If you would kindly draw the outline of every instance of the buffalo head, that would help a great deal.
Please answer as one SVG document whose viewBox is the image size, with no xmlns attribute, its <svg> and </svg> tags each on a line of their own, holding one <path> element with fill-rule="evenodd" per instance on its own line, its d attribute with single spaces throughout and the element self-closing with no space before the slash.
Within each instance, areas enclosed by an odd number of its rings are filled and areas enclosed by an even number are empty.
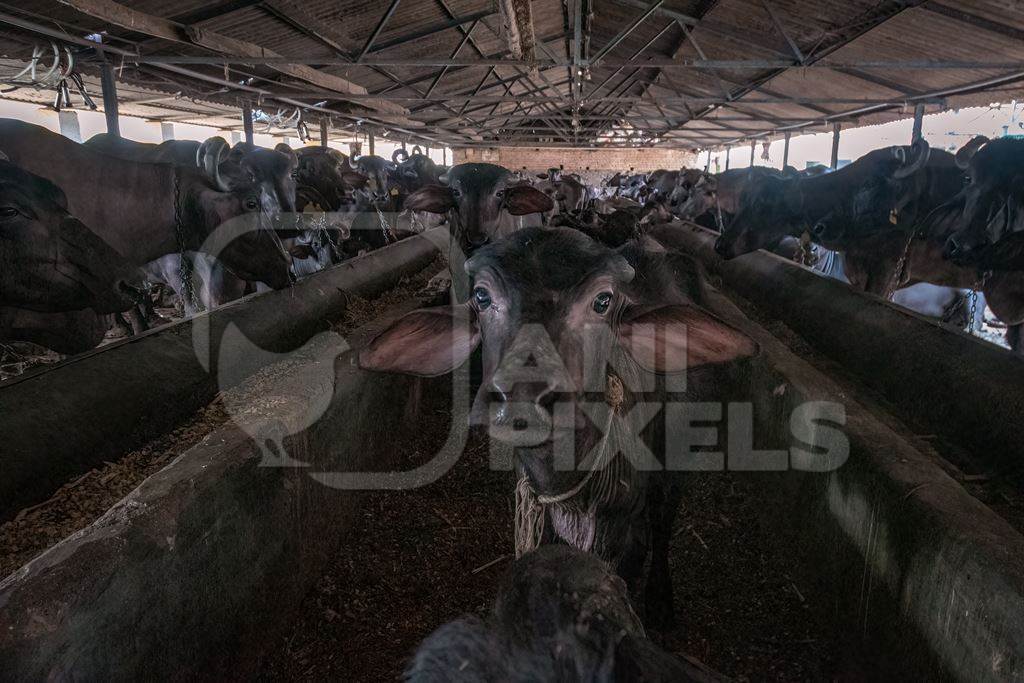
<svg viewBox="0 0 1024 683">
<path fill-rule="evenodd" d="M 11 306 L 45 312 L 72 311 L 90 308 L 101 314 L 127 310 L 133 302 L 122 279 L 130 275 L 129 268 L 122 256 L 69 213 L 64 192 L 50 181 L 27 172 L 4 159 L 0 161 L 0 293 L 0 305 Z"/>
</svg>

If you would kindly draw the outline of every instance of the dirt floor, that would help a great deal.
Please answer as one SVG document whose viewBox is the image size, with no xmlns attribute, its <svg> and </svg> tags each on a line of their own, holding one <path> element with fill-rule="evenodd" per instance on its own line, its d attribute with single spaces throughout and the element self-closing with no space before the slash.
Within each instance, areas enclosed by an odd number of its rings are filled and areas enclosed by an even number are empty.
<svg viewBox="0 0 1024 683">
<path fill-rule="evenodd" d="M 274 381 L 275 373 L 288 371 L 290 365 L 284 364 L 279 367 L 270 366 L 229 391 L 219 393 L 212 403 L 185 420 L 170 432 L 139 449 L 87 472 L 64 485 L 46 501 L 20 511 L 14 518 L 0 525 L 0 579 L 62 539 L 92 523 L 118 501 L 137 487 L 144 479 L 160 469 L 235 416 L 246 415 L 242 407 L 255 402 L 260 393 L 260 387 Z M 351 296 L 336 331 L 347 332 L 376 317 L 383 310 L 397 303 L 411 299 L 444 264 L 439 260 L 404 280 L 396 287 L 371 300 Z"/>
<path fill-rule="evenodd" d="M 454 470 L 432 484 L 415 490 L 367 494 L 361 524 L 336 551 L 333 559 L 307 597 L 292 628 L 265 660 L 263 680 L 340 680 L 365 682 L 397 680 L 420 640 L 444 623 L 466 612 L 484 616 L 492 604 L 497 584 L 512 560 L 513 474 L 489 470 L 487 439 L 474 434 Z M 759 510 L 750 493 L 751 479 L 714 472 L 693 480 L 679 515 L 671 553 L 679 626 L 659 637 L 669 650 L 690 655 L 736 680 L 785 681 L 850 679 L 837 672 L 837 644 L 820 615 L 829 611 L 822 598 L 798 580 L 794 559 L 775 555 L 758 524 Z M 408 455 L 410 468 L 432 453 L 449 426 L 450 416 L 442 404 L 426 409 L 420 440 Z"/>
</svg>

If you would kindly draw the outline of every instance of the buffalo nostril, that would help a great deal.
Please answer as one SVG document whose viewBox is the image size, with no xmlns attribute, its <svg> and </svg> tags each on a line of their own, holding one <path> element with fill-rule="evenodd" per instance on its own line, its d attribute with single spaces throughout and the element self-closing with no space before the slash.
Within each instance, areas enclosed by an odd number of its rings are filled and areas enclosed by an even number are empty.
<svg viewBox="0 0 1024 683">
<path fill-rule="evenodd" d="M 512 423 L 512 427 L 514 431 L 524 431 L 529 427 L 529 423 L 526 419 L 522 418 L 515 418 Z"/>
</svg>

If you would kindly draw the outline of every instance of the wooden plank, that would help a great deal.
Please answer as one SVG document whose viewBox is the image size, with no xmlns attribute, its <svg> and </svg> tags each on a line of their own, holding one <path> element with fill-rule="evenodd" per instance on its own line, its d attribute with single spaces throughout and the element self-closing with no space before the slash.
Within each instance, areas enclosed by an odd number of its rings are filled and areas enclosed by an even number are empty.
<svg viewBox="0 0 1024 683">
<path fill-rule="evenodd" d="M 134 31 L 170 41 L 181 42 L 187 42 L 181 26 L 173 21 L 138 11 L 111 0 L 58 0 L 63 4 L 95 18 Z"/>
<path fill-rule="evenodd" d="M 255 44 L 194 26 L 182 26 L 173 21 L 138 11 L 112 0 L 58 0 L 63 4 L 102 21 L 134 31 L 171 41 L 197 45 L 218 53 L 254 58 L 277 57 L 281 55 Z M 367 95 L 366 89 L 343 78 L 302 65 L 274 64 L 270 68 L 294 78 L 343 95 L 348 94 Z M 409 115 L 406 109 L 385 99 L 372 100 L 361 100 L 361 104 L 375 110 L 401 116 Z"/>
</svg>

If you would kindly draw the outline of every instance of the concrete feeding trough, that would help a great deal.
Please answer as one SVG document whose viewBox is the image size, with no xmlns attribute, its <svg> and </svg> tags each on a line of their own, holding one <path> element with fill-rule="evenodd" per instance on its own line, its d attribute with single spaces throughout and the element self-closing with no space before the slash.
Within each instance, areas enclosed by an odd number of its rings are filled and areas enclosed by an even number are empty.
<svg viewBox="0 0 1024 683">
<path fill-rule="evenodd" d="M 235 385 L 272 360 L 274 356 L 251 352 L 254 347 L 273 354 L 285 354 L 303 345 L 318 332 L 328 329 L 341 317 L 349 296 L 373 297 L 426 266 L 438 253 L 436 245 L 447 239 L 443 231 L 430 231 L 333 267 L 284 290 L 251 295 L 194 318 L 160 328 L 35 371 L 4 384 L 0 391 L 0 431 L 5 435 L 0 451 L 4 476 L 0 482 L 0 520 L 7 519 L 26 506 L 38 503 L 66 482 L 100 464 L 118 458 L 162 434 L 212 400 L 217 392 Z"/>
<path fill-rule="evenodd" d="M 63 541 L 0 582 L 0 659 L 4 678 L 19 680 L 49 677 L 124 678 L 155 670 L 173 671 L 179 676 L 253 675 L 315 581 L 337 540 L 359 529 L 360 492 L 327 486 L 341 472 L 381 471 L 397 465 L 396 455 L 414 434 L 423 391 L 446 392 L 453 384 L 447 377 L 423 382 L 399 376 L 363 373 L 325 336 L 288 357 L 289 374 L 253 398 L 252 421 L 225 425 L 147 480 L 95 523 Z M 917 679 L 1006 680 L 1024 675 L 1024 536 L 949 477 L 938 455 L 915 440 L 894 410 L 872 402 L 849 380 L 829 375 L 794 349 L 791 339 L 769 331 L 745 314 L 731 294 L 711 291 L 711 310 L 757 339 L 762 355 L 722 372 L 730 401 L 752 403 L 757 448 L 787 450 L 786 467 L 770 472 L 745 472 L 763 505 L 760 524 L 834 607 L 834 627 L 849 639 L 848 653 L 867 674 Z M 848 455 L 838 467 L 824 467 L 790 425 L 790 417 L 799 406 L 819 400 L 843 406 Z M 347 339 L 355 347 L 415 301 L 391 310 Z M 920 334 L 926 343 L 949 344 L 947 330 L 932 325 Z M 859 321 L 844 321 L 847 334 L 875 334 Z M 453 424 L 464 424 L 464 401 L 454 400 Z M 322 416 L 311 420 L 309 405 L 322 405 Z M 687 252 L 695 249 L 686 237 L 678 241 Z M 876 303 L 839 285 L 847 295 Z M 721 271 L 724 286 L 732 287 L 731 277 Z"/>
</svg>

